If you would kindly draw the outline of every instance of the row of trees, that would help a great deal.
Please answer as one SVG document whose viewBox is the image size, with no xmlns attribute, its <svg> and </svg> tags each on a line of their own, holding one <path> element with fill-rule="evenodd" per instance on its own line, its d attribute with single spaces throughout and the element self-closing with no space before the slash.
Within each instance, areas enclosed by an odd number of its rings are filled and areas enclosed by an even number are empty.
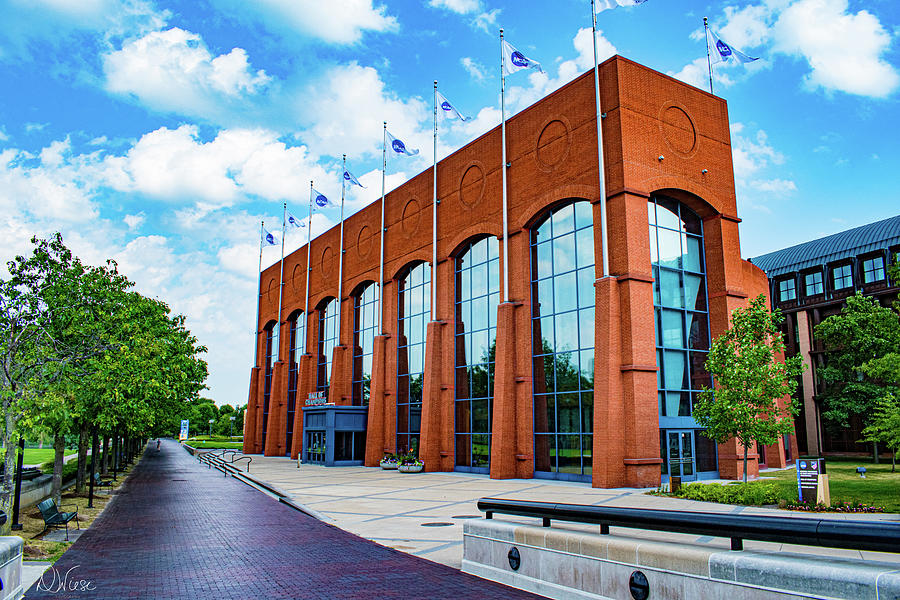
<svg viewBox="0 0 900 600">
<path fill-rule="evenodd" d="M 54 496 L 59 497 L 66 434 L 78 437 L 78 491 L 84 490 L 87 449 L 92 433 L 99 432 L 105 441 L 109 436 L 137 439 L 169 432 L 169 416 L 181 411 L 182 404 L 198 397 L 207 375 L 207 365 L 200 357 L 206 350 L 186 328 L 183 315 L 174 315 L 163 301 L 146 297 L 132 290 L 134 284 L 119 272 L 113 260 L 102 266 L 87 266 L 66 247 L 59 233 L 48 239 L 32 238 L 32 254 L 18 256 L 7 264 L 9 276 L 0 280 L 0 402 L 4 423 L 1 441 L 5 448 L 12 449 L 20 437 L 44 433 L 55 439 Z M 12 501 L 15 452 L 7 450 L 0 499 L 3 510 L 8 510 Z"/>
<path fill-rule="evenodd" d="M 190 420 L 190 436 L 209 434 L 210 430 L 209 420 L 214 421 L 211 427 L 212 434 L 220 436 L 239 436 L 243 434 L 244 416 L 246 405 L 235 408 L 228 404 L 217 407 L 212 399 L 202 397 L 185 403 L 181 407 L 180 411 L 171 418 L 167 430 L 177 435 L 180 429 L 180 422 L 184 419 Z"/>
</svg>

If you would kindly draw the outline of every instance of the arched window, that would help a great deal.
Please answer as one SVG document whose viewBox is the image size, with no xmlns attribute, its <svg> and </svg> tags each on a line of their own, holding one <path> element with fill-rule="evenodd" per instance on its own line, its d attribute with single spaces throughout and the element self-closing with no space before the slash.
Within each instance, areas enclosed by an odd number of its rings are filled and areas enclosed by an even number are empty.
<svg viewBox="0 0 900 600">
<path fill-rule="evenodd" d="M 305 327 L 306 315 L 302 312 L 297 312 L 290 319 L 290 339 L 288 385 L 287 414 L 286 441 L 286 453 L 290 454 L 292 444 L 294 423 L 296 415 L 298 381 L 300 356 L 305 352 Z"/>
<path fill-rule="evenodd" d="M 494 236 L 470 243 L 456 260 L 456 352 L 455 453 L 457 470 L 489 472 L 493 386 L 496 340 L 496 320 L 499 297 L 499 244 Z"/>
<path fill-rule="evenodd" d="M 270 400 L 271 396 L 274 365 L 278 358 L 278 324 L 275 322 L 271 322 L 264 327 L 266 337 L 264 390 L 263 401 L 262 428 L 262 435 L 261 442 L 264 449 L 265 446 L 267 431 L 267 424 Z"/>
<path fill-rule="evenodd" d="M 327 393 L 329 388 L 334 347 L 337 345 L 338 335 L 337 300 L 333 298 L 321 304 L 318 310 L 319 314 L 319 326 L 317 372 L 316 391 Z"/>
<path fill-rule="evenodd" d="M 370 283 L 354 297 L 354 335 L 352 396 L 354 405 L 368 405 L 370 394 L 374 337 L 377 335 L 378 320 L 377 316 L 378 300 L 378 286 L 374 283 Z"/>
<path fill-rule="evenodd" d="M 716 445 L 700 433 L 698 426 L 691 416 L 693 403 L 702 386 L 711 384 L 711 379 L 704 367 L 710 344 L 702 222 L 699 216 L 686 206 L 670 198 L 655 195 L 648 202 L 651 260 L 653 275 L 661 454 L 663 459 L 662 474 L 680 476 L 688 480 L 696 479 L 700 473 L 716 474 Z"/>
<path fill-rule="evenodd" d="M 426 263 L 419 263 L 411 268 L 398 282 L 398 371 L 397 394 L 397 446 L 398 452 L 408 451 L 417 455 L 419 446 L 424 376 L 424 360 L 426 341 L 426 324 L 429 318 L 430 306 L 430 266 Z"/>
<path fill-rule="evenodd" d="M 531 231 L 531 237 L 535 464 L 535 469 L 561 479 L 590 480 L 592 469 L 593 397 L 594 375 L 594 312 L 595 298 L 594 241 L 591 204 L 586 201 L 577 201 L 556 209 Z"/>
</svg>

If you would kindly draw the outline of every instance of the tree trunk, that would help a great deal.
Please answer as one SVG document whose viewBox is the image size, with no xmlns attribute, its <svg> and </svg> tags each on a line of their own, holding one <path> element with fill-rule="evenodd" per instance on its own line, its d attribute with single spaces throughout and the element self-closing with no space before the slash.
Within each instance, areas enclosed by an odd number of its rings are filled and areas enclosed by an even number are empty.
<svg viewBox="0 0 900 600">
<path fill-rule="evenodd" d="M 2 494 L 0 494 L 0 506 L 2 506 L 2 510 L 11 515 L 14 498 L 14 481 L 16 462 L 16 454 L 13 450 L 13 434 L 15 431 L 16 421 L 8 407 L 4 405 L 5 413 L 5 427 L 2 433 L 2 441 L 7 451 L 4 458 L 5 471 L 3 476 L 2 487 Z M 8 521 L 2 528 L 2 535 L 9 535 L 9 528 L 12 523 Z"/>
<path fill-rule="evenodd" d="M 105 477 L 108 476 L 109 453 L 108 450 L 108 437 L 104 432 L 102 440 L 102 459 L 100 463 L 101 467 L 101 476 Z"/>
<path fill-rule="evenodd" d="M 76 493 L 83 494 L 85 490 L 87 461 L 89 438 L 90 431 L 86 427 L 85 421 L 79 421 L 78 462 L 76 478 Z"/>
<path fill-rule="evenodd" d="M 744 445 L 743 468 L 743 482 L 747 484 L 748 478 L 748 471 L 747 473 L 748 465 L 748 455 L 749 447 Z"/>
<path fill-rule="evenodd" d="M 892 471 L 890 472 L 894 473 L 896 470 L 896 450 L 893 450 L 892 455 Z"/>
<path fill-rule="evenodd" d="M 879 451 L 878 442 L 876 441 L 877 442 L 873 442 L 873 448 L 874 462 L 875 464 L 879 464 Z"/>
<path fill-rule="evenodd" d="M 54 466 L 52 479 L 51 496 L 58 507 L 61 500 L 62 471 L 64 463 L 65 447 L 65 436 L 61 432 L 54 435 Z"/>
</svg>

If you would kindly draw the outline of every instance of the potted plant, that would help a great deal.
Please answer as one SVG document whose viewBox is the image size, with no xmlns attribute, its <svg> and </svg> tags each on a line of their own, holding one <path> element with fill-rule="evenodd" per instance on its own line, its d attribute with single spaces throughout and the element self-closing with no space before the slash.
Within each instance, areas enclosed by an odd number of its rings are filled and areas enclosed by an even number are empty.
<svg viewBox="0 0 900 600">
<path fill-rule="evenodd" d="M 412 453 L 401 456 L 399 462 L 398 471 L 402 473 L 416 473 L 421 472 L 424 468 L 424 462 L 413 454 Z"/>
<path fill-rule="evenodd" d="M 398 456 L 394 454 L 389 453 L 385 453 L 384 457 L 381 459 L 380 464 L 381 468 L 387 470 L 393 470 L 398 469 L 399 461 Z"/>
</svg>

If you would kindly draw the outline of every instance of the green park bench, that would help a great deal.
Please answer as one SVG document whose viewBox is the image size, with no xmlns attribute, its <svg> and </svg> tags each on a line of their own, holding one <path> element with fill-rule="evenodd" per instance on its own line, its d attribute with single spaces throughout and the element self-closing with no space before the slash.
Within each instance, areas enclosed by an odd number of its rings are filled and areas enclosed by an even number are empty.
<svg viewBox="0 0 900 600">
<path fill-rule="evenodd" d="M 75 512 L 60 512 L 53 499 L 49 498 L 36 505 L 40 511 L 45 523 L 44 531 L 50 528 L 58 528 L 65 527 L 66 531 L 66 539 L 68 542 L 68 522 L 74 519 L 76 523 L 76 527 L 80 529 L 77 513 L 77 505 L 70 505 L 75 507 Z"/>
<path fill-rule="evenodd" d="M 99 488 L 107 488 L 107 495 L 111 494 L 112 487 L 115 482 L 112 480 L 102 480 L 99 473 L 94 473 L 94 487 Z"/>
</svg>

